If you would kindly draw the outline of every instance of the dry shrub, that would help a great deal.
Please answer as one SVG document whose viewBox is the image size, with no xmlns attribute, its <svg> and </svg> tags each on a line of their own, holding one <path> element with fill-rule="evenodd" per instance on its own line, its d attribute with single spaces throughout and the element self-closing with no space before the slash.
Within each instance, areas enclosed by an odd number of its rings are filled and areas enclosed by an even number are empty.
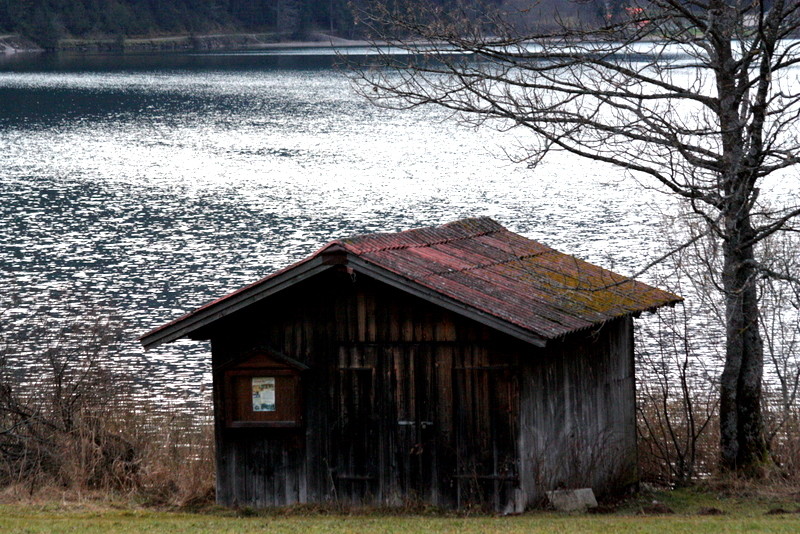
<svg viewBox="0 0 800 534">
<path fill-rule="evenodd" d="M 800 489 L 800 408 L 796 407 L 788 412 L 782 409 L 778 410 L 773 407 L 768 412 L 767 420 L 773 427 L 768 433 L 771 458 L 774 465 L 771 478 L 785 482 Z"/>
<path fill-rule="evenodd" d="M 201 414 L 194 414 L 179 410 L 147 414 L 148 426 L 144 436 L 148 441 L 148 445 L 143 447 L 142 469 L 140 475 L 139 495 L 149 504 L 180 506 L 190 506 L 211 503 L 214 499 L 214 472 L 213 421 L 211 417 L 210 409 L 207 405 Z"/>
<path fill-rule="evenodd" d="M 114 370 L 111 357 L 117 353 L 122 331 L 120 324 L 104 319 L 84 320 L 63 326 L 54 326 L 48 321 L 29 321 L 27 330 L 5 339 L 0 351 L 0 485 L 7 493 L 68 492 L 77 496 L 100 493 L 142 497 L 143 501 L 180 506 L 207 500 L 213 495 L 213 442 L 209 403 L 203 404 L 199 411 L 176 407 L 158 409 L 146 401 L 127 376 Z M 30 350 L 30 346 L 46 346 L 45 350 Z"/>
<path fill-rule="evenodd" d="M 119 413 L 119 398 L 128 385 L 120 377 L 116 377 L 104 363 L 119 338 L 119 331 L 110 322 L 98 320 L 51 330 L 46 323 L 35 324 L 25 335 L 38 337 L 47 348 L 37 353 L 16 352 L 15 338 L 9 341 L 0 360 L 0 483 L 27 483 L 32 488 L 46 484 L 87 489 L 102 487 L 130 487 L 138 467 L 137 454 L 129 440 L 115 428 L 114 414 Z"/>
<path fill-rule="evenodd" d="M 647 396 L 640 396 L 637 409 L 638 450 L 639 454 L 639 473 L 642 481 L 662 486 L 677 487 L 689 485 L 699 480 L 716 475 L 719 453 L 718 417 L 715 411 L 707 415 L 700 430 L 690 419 L 686 405 L 681 399 L 668 399 L 650 392 Z"/>
<path fill-rule="evenodd" d="M 662 311 L 657 315 L 637 325 L 637 422 L 640 476 L 643 481 L 672 487 L 687 485 L 700 478 L 707 477 L 716 472 L 719 450 L 717 385 L 714 378 L 715 371 L 709 368 L 709 356 L 702 336 L 697 335 L 697 326 L 694 321 L 698 311 L 691 302 L 681 306 Z"/>
<path fill-rule="evenodd" d="M 711 411 L 703 431 L 693 437 L 689 427 L 686 404 L 679 399 L 668 400 L 651 395 L 640 396 L 638 409 L 639 455 L 640 476 L 643 481 L 671 487 L 687 485 L 702 481 L 707 484 L 713 480 L 737 494 L 751 492 L 763 495 L 766 485 L 781 494 L 800 492 L 800 409 L 796 406 L 786 408 L 772 392 L 766 391 L 762 409 L 767 426 L 767 435 L 771 459 L 763 467 L 761 481 L 754 480 L 750 477 L 740 477 L 733 473 L 722 474 L 718 469 L 719 451 L 718 413 Z M 696 390 L 690 388 L 687 392 L 694 400 L 695 405 L 714 406 L 714 390 Z"/>
</svg>

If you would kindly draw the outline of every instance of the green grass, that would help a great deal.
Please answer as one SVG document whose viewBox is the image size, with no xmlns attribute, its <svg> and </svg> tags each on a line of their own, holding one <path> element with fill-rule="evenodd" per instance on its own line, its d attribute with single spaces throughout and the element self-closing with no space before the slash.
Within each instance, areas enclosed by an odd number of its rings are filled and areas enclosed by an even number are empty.
<svg viewBox="0 0 800 534">
<path fill-rule="evenodd" d="M 0 532 L 7 534 L 62 533 L 194 533 L 198 534 L 253 533 L 286 533 L 309 534 L 326 533 L 402 534 L 434 532 L 460 534 L 485 533 L 490 534 L 547 532 L 575 534 L 585 532 L 613 533 L 644 532 L 696 534 L 726 532 L 800 533 L 800 513 L 768 515 L 767 511 L 779 508 L 795 511 L 800 505 L 794 498 L 719 497 L 712 493 L 685 490 L 678 492 L 655 494 L 624 503 L 615 513 L 600 515 L 562 514 L 550 512 L 533 512 L 513 517 L 473 516 L 469 517 L 440 514 L 399 514 L 395 512 L 366 511 L 352 514 L 330 513 L 300 509 L 289 511 L 274 510 L 243 513 L 215 507 L 206 508 L 196 512 L 157 511 L 103 503 L 63 504 L 52 503 L 0 505 Z M 641 515 L 641 511 L 652 503 L 655 498 L 677 513 L 670 515 Z M 724 511 L 724 515 L 698 515 L 700 509 L 712 507 Z"/>
</svg>

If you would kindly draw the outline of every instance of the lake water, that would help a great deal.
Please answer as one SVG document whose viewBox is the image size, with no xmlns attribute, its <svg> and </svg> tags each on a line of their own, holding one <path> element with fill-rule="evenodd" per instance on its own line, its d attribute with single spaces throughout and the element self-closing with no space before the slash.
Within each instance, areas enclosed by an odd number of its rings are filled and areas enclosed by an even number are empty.
<svg viewBox="0 0 800 534">
<path fill-rule="evenodd" d="M 503 153 L 525 144 L 525 133 L 463 128 L 439 108 L 396 111 L 378 109 L 357 96 L 346 76 L 334 68 L 332 54 L 287 50 L 283 52 L 203 55 L 7 58 L 0 66 L 0 289 L 5 329 L 22 329 L 41 318 L 64 321 L 82 316 L 118 316 L 125 324 L 125 338 L 117 361 L 146 384 L 150 395 L 201 399 L 201 386 L 210 382 L 208 345 L 196 342 L 178 342 L 144 353 L 135 339 L 146 331 L 308 255 L 331 239 L 369 232 L 398 230 L 443 223 L 467 216 L 490 216 L 514 231 L 625 274 L 633 273 L 657 256 L 661 247 L 658 210 L 673 211 L 672 200 L 627 178 L 613 168 L 556 154 L 534 169 L 510 161 Z M 19 346 L 34 351 L 40 341 L 33 337 Z"/>
</svg>

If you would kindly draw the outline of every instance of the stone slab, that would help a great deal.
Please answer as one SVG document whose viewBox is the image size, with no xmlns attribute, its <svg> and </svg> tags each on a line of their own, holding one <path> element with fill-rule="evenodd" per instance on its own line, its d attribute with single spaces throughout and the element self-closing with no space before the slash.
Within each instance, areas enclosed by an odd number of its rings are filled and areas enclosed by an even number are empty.
<svg viewBox="0 0 800 534">
<path fill-rule="evenodd" d="M 573 512 L 577 511 L 584 512 L 590 508 L 597 507 L 597 501 L 591 488 L 583 488 L 579 489 L 574 489 L 550 491 L 546 492 L 549 501 L 556 510 L 568 512 Z"/>
</svg>

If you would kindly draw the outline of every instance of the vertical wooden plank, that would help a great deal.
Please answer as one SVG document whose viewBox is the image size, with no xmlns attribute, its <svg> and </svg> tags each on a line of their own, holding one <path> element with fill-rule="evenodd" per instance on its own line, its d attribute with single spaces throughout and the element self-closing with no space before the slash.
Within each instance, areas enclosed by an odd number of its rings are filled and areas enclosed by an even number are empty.
<svg viewBox="0 0 800 534">
<path fill-rule="evenodd" d="M 401 407 L 398 398 L 398 392 L 402 392 L 403 386 L 402 382 L 398 376 L 396 370 L 403 363 L 404 351 L 401 347 L 394 345 L 385 348 L 384 351 L 387 355 L 385 366 L 385 381 L 384 390 L 386 394 L 385 398 L 387 403 L 385 411 L 387 439 L 384 452 L 386 455 L 385 490 L 384 494 L 387 500 L 387 504 L 396 505 L 402 504 L 403 498 L 401 478 L 403 469 L 401 460 L 398 455 L 398 451 L 402 446 L 402 440 L 398 423 Z"/>
<path fill-rule="evenodd" d="M 426 336 L 425 333 L 427 329 L 424 319 L 424 306 L 417 306 L 412 309 L 413 314 L 412 318 L 413 324 L 413 341 L 424 341 Z"/>
<path fill-rule="evenodd" d="M 398 298 L 391 298 L 388 303 L 384 302 L 387 310 L 387 321 L 388 325 L 386 342 L 392 343 L 400 341 L 404 338 L 401 333 L 402 329 L 403 319 L 402 308 Z"/>
<path fill-rule="evenodd" d="M 373 293 L 369 293 L 365 295 L 365 313 L 366 317 L 365 332 L 365 340 L 368 342 L 375 342 L 377 338 L 377 323 L 378 321 L 376 305 L 376 295 Z"/>
<path fill-rule="evenodd" d="M 284 467 L 284 487 L 283 500 L 286 505 L 292 505 L 297 503 L 297 491 L 296 478 L 297 470 L 293 469 L 294 459 L 288 447 L 283 447 L 281 451 L 283 457 L 282 459 L 282 463 Z"/>
<path fill-rule="evenodd" d="M 367 328 L 367 320 L 366 297 L 363 291 L 358 291 L 356 298 L 356 340 L 360 342 L 363 342 L 367 340 L 367 336 L 366 332 Z"/>
<path fill-rule="evenodd" d="M 435 400 L 436 450 L 436 472 L 438 491 L 439 495 L 437 505 L 446 507 L 455 506 L 456 497 L 454 492 L 455 486 L 453 478 L 456 472 L 455 451 L 453 444 L 454 435 L 453 424 L 454 401 L 453 396 L 453 346 L 444 345 L 437 347 L 435 361 L 436 387 L 433 393 Z"/>
<path fill-rule="evenodd" d="M 440 494 L 438 470 L 438 456 L 437 437 L 439 430 L 436 418 L 437 409 L 435 393 L 438 387 L 434 358 L 436 353 L 431 345 L 426 345 L 421 349 L 420 358 L 421 363 L 420 367 L 424 372 L 420 378 L 418 410 L 417 420 L 419 424 L 420 443 L 422 444 L 419 473 L 420 477 L 420 492 L 427 502 L 438 504 L 440 500 Z"/>
<path fill-rule="evenodd" d="M 414 341 L 413 307 L 406 301 L 405 301 L 402 307 L 402 318 L 401 337 L 401 341 L 408 341 L 406 342 Z"/>
<path fill-rule="evenodd" d="M 451 313 L 442 313 L 439 322 L 435 325 L 436 329 L 434 337 L 435 340 L 443 342 L 451 342 L 456 341 L 456 326 Z"/>
<path fill-rule="evenodd" d="M 304 331 L 304 324 L 307 319 L 302 308 L 302 303 L 295 305 L 300 307 L 300 309 L 294 309 L 292 325 L 293 333 L 293 337 L 292 348 L 290 352 L 286 352 L 286 354 L 294 358 L 302 361 L 305 348 Z"/>
<path fill-rule="evenodd" d="M 408 452 L 410 445 L 408 422 L 410 417 L 409 410 L 409 361 L 408 346 L 395 347 L 394 354 L 393 373 L 395 413 L 391 417 L 395 428 L 393 433 L 397 436 L 396 447 L 392 452 L 396 469 L 395 474 L 398 490 L 406 497 L 409 487 L 409 477 Z"/>
<path fill-rule="evenodd" d="M 388 460 L 387 450 L 388 433 L 387 394 L 386 390 L 387 386 L 386 376 L 387 372 L 387 355 L 373 346 L 371 349 L 373 353 L 371 357 L 375 365 L 376 393 L 374 404 L 377 415 L 377 434 L 376 438 L 377 448 L 375 493 L 373 497 L 379 504 L 385 502 L 388 482 L 387 478 Z M 373 323 L 373 334 L 375 326 Z"/>
<path fill-rule="evenodd" d="M 285 459 L 284 453 L 286 448 L 286 439 L 279 440 L 270 440 L 266 442 L 267 447 L 266 456 L 273 467 L 273 472 L 271 478 L 273 482 L 272 491 L 272 499 L 269 499 L 276 505 L 286 505 L 285 499 L 287 476 L 287 466 L 284 461 Z"/>
</svg>

